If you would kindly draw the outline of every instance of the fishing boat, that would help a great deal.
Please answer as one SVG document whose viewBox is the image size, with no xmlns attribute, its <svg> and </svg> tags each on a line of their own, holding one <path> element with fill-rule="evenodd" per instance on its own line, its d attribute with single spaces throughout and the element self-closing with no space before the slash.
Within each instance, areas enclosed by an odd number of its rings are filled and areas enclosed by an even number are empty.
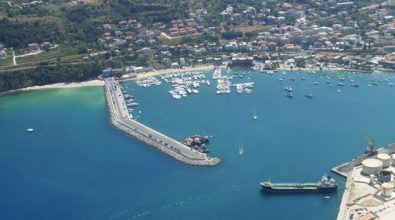
<svg viewBox="0 0 395 220">
<path fill-rule="evenodd" d="M 29 132 L 33 132 L 35 130 L 32 128 L 27 128 L 26 131 Z"/>
<path fill-rule="evenodd" d="M 292 87 L 288 86 L 284 87 L 284 89 L 285 91 L 291 93 L 289 92 L 293 92 L 293 91 Z"/>
<path fill-rule="evenodd" d="M 286 93 L 284 93 L 284 96 L 289 98 L 293 98 L 293 94 L 290 92 Z"/>
<path fill-rule="evenodd" d="M 330 177 L 325 174 L 324 175 L 321 179 L 321 180 L 315 183 L 273 183 L 269 180 L 270 181 L 261 182 L 260 184 L 262 188 L 262 190 L 266 192 L 279 193 L 324 193 L 335 192 L 337 189 L 338 184 L 337 181 Z"/>
<path fill-rule="evenodd" d="M 306 93 L 305 96 L 307 98 L 313 98 L 313 97 L 312 93 Z"/>
</svg>

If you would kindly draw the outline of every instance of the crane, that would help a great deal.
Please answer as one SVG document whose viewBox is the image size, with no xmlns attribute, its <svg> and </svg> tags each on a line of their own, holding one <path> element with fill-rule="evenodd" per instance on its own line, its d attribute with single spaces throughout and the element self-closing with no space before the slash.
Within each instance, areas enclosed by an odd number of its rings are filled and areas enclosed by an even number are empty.
<svg viewBox="0 0 395 220">
<path fill-rule="evenodd" d="M 363 133 L 364 137 L 368 143 L 369 145 L 365 151 L 365 153 L 372 155 L 377 153 L 377 149 L 375 144 L 375 140 L 369 136 L 368 135 L 365 131 L 361 132 Z"/>
</svg>

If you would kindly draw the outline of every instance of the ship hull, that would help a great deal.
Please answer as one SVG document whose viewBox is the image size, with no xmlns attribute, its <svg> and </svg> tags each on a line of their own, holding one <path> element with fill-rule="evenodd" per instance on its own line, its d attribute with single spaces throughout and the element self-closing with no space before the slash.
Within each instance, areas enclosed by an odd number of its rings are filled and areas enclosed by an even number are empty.
<svg viewBox="0 0 395 220">
<path fill-rule="evenodd" d="M 336 187 L 326 188 L 315 187 L 311 188 L 312 187 L 306 188 L 302 188 L 304 187 L 298 188 L 279 188 L 264 186 L 261 185 L 262 189 L 262 191 L 270 193 L 331 193 L 336 191 L 337 189 Z"/>
</svg>

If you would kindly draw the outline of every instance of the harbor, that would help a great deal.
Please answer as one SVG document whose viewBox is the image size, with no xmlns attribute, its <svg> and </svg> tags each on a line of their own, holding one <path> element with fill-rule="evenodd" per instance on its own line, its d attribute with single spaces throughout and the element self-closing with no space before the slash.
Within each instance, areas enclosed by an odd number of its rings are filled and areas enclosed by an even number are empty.
<svg viewBox="0 0 395 220">
<path fill-rule="evenodd" d="M 206 153 L 200 152 L 181 143 L 167 136 L 132 119 L 132 115 L 128 111 L 124 96 L 122 92 L 121 87 L 117 81 L 113 78 L 105 79 L 105 93 L 106 101 L 110 116 L 110 121 L 113 126 L 139 140 L 159 150 L 177 160 L 190 165 L 209 166 L 214 166 L 220 164 L 220 159 L 215 157 L 209 157 Z"/>
<path fill-rule="evenodd" d="M 110 123 L 108 109 L 102 87 L 84 87 L 72 89 L 41 90 L 0 97 L 2 136 L 5 142 L 2 146 L 3 182 L 2 195 L 8 201 L 21 201 L 33 208 L 18 219 L 27 219 L 33 215 L 40 219 L 48 219 L 48 215 L 41 212 L 42 208 L 53 210 L 53 219 L 71 209 L 76 219 L 176 219 L 181 217 L 187 219 L 261 219 L 263 215 L 268 219 L 313 219 L 332 220 L 337 218 L 346 180 L 332 174 L 339 184 L 337 191 L 333 194 L 309 193 L 303 195 L 290 193 L 274 194 L 261 192 L 259 183 L 270 179 L 271 183 L 315 183 L 334 166 L 350 160 L 365 150 L 360 130 L 365 129 L 378 140 L 379 147 L 393 142 L 393 115 L 395 94 L 385 79 L 391 80 L 391 74 L 366 74 L 285 72 L 277 71 L 272 75 L 235 69 L 228 74 L 233 76 L 232 83 L 255 82 L 252 94 L 238 94 L 235 87 L 231 87 L 231 94 L 216 95 L 216 80 L 211 79 L 213 71 L 207 71 L 205 80 L 212 81 L 210 86 L 200 85 L 198 94 L 191 94 L 179 100 L 173 99 L 168 91 L 172 89 L 172 82 L 167 83 L 159 76 L 154 76 L 163 83 L 145 88 L 134 81 L 122 82 L 123 98 L 140 104 L 132 108 L 133 120 L 152 128 L 180 142 L 196 134 L 209 137 L 209 155 L 221 158 L 221 163 L 212 169 L 200 166 L 191 166 L 175 160 L 156 148 L 121 132 Z M 283 96 L 285 85 L 293 88 L 294 99 L 289 99 Z M 337 93 L 337 75 L 344 78 L 341 95 Z M 359 88 L 350 87 L 350 79 L 359 84 Z M 314 99 L 304 98 L 306 92 L 313 93 Z M 15 180 L 23 180 L 24 185 L 16 184 Z M 367 87 L 372 82 L 377 82 L 378 86 Z M 42 198 L 57 198 L 46 202 Z M 244 206 L 247 199 L 252 206 Z M 222 68 L 222 75 L 227 74 L 227 70 Z M 28 132 L 27 128 L 33 128 L 34 132 Z M 287 206 L 287 212 L 280 211 Z M 352 211 L 361 214 L 366 211 Z M 2 213 L 10 213 L 7 208 Z M 277 79 L 284 78 L 282 82 Z"/>
</svg>

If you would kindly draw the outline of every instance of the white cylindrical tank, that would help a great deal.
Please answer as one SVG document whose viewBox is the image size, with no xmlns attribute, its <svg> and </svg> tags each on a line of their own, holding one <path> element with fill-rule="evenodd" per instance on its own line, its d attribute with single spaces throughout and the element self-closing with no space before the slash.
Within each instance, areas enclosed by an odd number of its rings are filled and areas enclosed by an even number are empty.
<svg viewBox="0 0 395 220">
<path fill-rule="evenodd" d="M 371 175 L 372 174 L 376 175 L 381 171 L 383 164 L 383 163 L 381 160 L 372 158 L 367 159 L 363 160 L 362 165 L 362 172 L 367 175 Z"/>
<path fill-rule="evenodd" d="M 389 167 L 391 165 L 392 159 L 390 155 L 386 154 L 378 154 L 377 157 L 377 159 L 381 160 L 383 163 L 382 167 L 385 168 Z"/>
<path fill-rule="evenodd" d="M 391 197 L 393 193 L 394 185 L 390 183 L 383 183 L 382 186 L 382 193 L 381 195 L 385 197 Z"/>
</svg>

